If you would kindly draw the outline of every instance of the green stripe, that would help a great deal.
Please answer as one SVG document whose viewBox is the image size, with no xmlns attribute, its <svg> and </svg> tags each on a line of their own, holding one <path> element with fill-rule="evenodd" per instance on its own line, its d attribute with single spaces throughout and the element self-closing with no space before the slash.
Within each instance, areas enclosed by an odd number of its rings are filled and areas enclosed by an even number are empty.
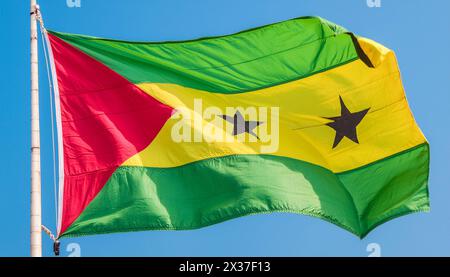
<svg viewBox="0 0 450 277">
<path fill-rule="evenodd" d="M 337 175 L 321 167 L 290 158 L 265 155 L 235 155 L 201 161 L 174 168 L 119 167 L 102 190 L 73 224 L 65 232 L 62 237 L 145 230 L 192 229 L 206 226 L 241 216 L 258 213 L 277 212 L 290 212 L 319 217 L 346 229 L 362 238 L 378 224 L 399 216 L 418 211 L 425 211 L 429 209 L 428 187 L 427 188 L 429 153 L 428 145 L 425 144 L 364 167 Z"/>
<path fill-rule="evenodd" d="M 256 90 L 302 78 L 358 59 L 358 55 L 351 37 L 345 29 L 320 18 L 308 17 L 294 19 L 226 36 L 200 39 L 192 41 L 156 43 L 143 43 L 112 40 L 48 31 L 51 33 L 83 51 L 134 83 L 152 82 L 157 83 L 170 83 L 206 91 L 222 93 L 236 93 Z"/>
</svg>

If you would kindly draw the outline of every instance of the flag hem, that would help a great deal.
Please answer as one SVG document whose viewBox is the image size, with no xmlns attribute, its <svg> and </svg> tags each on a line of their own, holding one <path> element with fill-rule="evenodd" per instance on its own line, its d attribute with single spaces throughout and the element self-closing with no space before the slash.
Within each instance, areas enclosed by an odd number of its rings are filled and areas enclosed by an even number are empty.
<svg viewBox="0 0 450 277">
<path fill-rule="evenodd" d="M 63 196 L 64 192 L 64 154 L 63 145 L 62 128 L 62 124 L 60 104 L 60 95 L 58 82 L 55 63 L 52 47 L 48 37 L 47 29 L 43 29 L 45 30 L 45 39 L 49 56 L 49 60 L 50 66 L 53 85 L 54 94 L 55 112 L 57 132 L 58 150 L 58 182 L 59 180 L 58 189 L 58 207 L 54 207 L 57 209 L 57 237 L 59 237 L 61 229 L 62 221 L 62 210 L 64 198 Z"/>
<path fill-rule="evenodd" d="M 396 214 L 385 219 L 379 222 L 364 232 L 360 234 L 353 230 L 349 227 L 337 221 L 318 213 L 308 212 L 296 210 L 284 209 L 276 209 L 268 211 L 266 210 L 254 211 L 237 213 L 232 216 L 226 217 L 197 226 L 188 228 L 164 227 L 135 228 L 131 228 L 114 231 L 103 231 L 88 233 L 90 232 L 71 234 L 62 234 L 57 238 L 73 238 L 94 235 L 101 235 L 123 233 L 134 232 L 157 231 L 184 231 L 201 229 L 229 221 L 231 220 L 253 215 L 260 215 L 278 213 L 285 213 L 303 215 L 326 221 L 351 233 L 362 240 L 371 232 L 378 227 L 383 224 L 394 219 L 402 217 L 411 214 L 422 212 L 429 212 L 431 208 L 428 207 L 424 208 L 420 208 Z"/>
</svg>

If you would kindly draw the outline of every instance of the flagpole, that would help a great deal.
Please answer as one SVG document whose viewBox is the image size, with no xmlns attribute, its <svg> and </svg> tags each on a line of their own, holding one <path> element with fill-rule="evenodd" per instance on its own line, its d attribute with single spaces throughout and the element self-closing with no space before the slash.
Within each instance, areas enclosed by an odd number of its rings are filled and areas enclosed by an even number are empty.
<svg viewBox="0 0 450 277">
<path fill-rule="evenodd" d="M 38 73 L 38 59 L 37 22 L 36 17 L 38 12 L 38 7 L 35 0 L 30 0 L 31 7 L 30 12 L 31 23 L 30 27 L 31 39 L 31 117 L 31 198 L 30 243 L 30 253 L 32 257 L 42 257 L 41 216 L 41 177 L 40 154 L 40 140 L 39 117 L 39 96 Z"/>
</svg>

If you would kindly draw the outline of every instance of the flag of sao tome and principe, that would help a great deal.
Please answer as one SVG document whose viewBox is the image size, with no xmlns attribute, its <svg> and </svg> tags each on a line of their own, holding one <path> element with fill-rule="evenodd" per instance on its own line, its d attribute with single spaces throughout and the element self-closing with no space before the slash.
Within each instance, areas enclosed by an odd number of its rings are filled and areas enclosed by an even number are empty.
<svg viewBox="0 0 450 277">
<path fill-rule="evenodd" d="M 414 212 L 429 210 L 428 180 L 429 166 L 429 146 L 413 117 L 406 100 L 395 55 L 392 51 L 371 40 L 356 36 L 339 26 L 317 17 L 302 17 L 224 36 L 172 42 L 142 42 L 122 41 L 47 31 L 54 77 L 59 148 L 59 200 L 58 237 L 65 237 L 130 231 L 195 229 L 245 215 L 273 212 L 288 212 L 314 216 L 335 224 L 362 238 L 377 226 L 391 219 Z"/>
</svg>

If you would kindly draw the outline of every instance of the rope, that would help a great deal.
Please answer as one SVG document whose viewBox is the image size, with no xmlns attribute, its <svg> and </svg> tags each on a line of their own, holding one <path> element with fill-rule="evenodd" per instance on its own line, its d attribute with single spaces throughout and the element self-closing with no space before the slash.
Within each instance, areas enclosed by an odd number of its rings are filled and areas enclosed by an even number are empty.
<svg viewBox="0 0 450 277">
<path fill-rule="evenodd" d="M 41 225 L 42 230 L 47 234 L 54 243 L 53 244 L 53 250 L 55 255 L 58 256 L 59 256 L 60 252 L 60 243 L 59 241 L 47 227 L 43 225 Z"/>
<path fill-rule="evenodd" d="M 53 185 L 54 195 L 55 217 L 55 222 L 58 223 L 58 210 L 57 212 L 58 206 L 57 186 L 56 173 L 56 161 L 55 132 L 54 128 L 55 120 L 54 122 L 53 97 L 53 89 L 51 77 L 50 73 L 50 69 L 48 55 L 48 51 L 47 47 L 45 43 L 45 39 L 44 35 L 46 32 L 41 14 L 38 6 L 36 9 L 36 18 L 40 24 L 41 39 L 44 55 L 46 65 L 47 75 L 49 85 L 50 107 L 51 125 L 52 147 L 53 169 Z"/>
<path fill-rule="evenodd" d="M 57 213 L 58 206 L 56 171 L 56 163 L 55 138 L 54 123 L 53 100 L 53 90 L 52 81 L 50 73 L 50 68 L 49 64 L 48 51 L 47 47 L 45 43 L 45 39 L 44 35 L 46 32 L 39 8 L 40 7 L 36 5 L 34 13 L 36 14 L 36 19 L 40 24 L 40 28 L 41 38 L 45 61 L 46 65 L 47 75 L 49 85 L 50 107 L 51 124 L 52 146 L 53 170 L 53 183 L 54 195 L 55 215 L 55 219 L 56 225 L 58 222 L 58 211 Z M 42 230 L 48 235 L 53 242 L 53 251 L 55 256 L 59 256 L 60 252 L 60 242 L 46 226 L 41 225 Z"/>
<path fill-rule="evenodd" d="M 46 226 L 42 225 L 41 224 L 42 229 L 50 238 L 53 242 L 56 242 L 57 240 L 55 236 L 53 234 Z"/>
</svg>

